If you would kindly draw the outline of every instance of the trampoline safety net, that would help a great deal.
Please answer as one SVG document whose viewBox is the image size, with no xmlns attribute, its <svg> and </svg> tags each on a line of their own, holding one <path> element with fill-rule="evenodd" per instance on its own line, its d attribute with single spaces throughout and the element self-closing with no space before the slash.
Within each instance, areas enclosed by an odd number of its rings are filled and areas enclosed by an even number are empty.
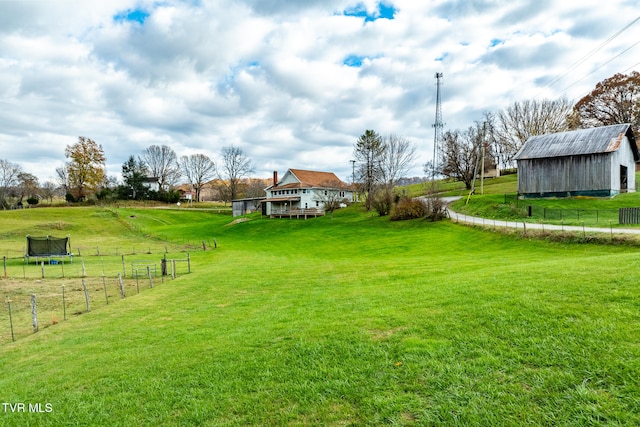
<svg viewBox="0 0 640 427">
<path fill-rule="evenodd" d="M 40 237 L 27 236 L 27 256 L 30 257 L 70 256 L 70 248 L 69 237 L 59 238 L 50 236 Z"/>
</svg>

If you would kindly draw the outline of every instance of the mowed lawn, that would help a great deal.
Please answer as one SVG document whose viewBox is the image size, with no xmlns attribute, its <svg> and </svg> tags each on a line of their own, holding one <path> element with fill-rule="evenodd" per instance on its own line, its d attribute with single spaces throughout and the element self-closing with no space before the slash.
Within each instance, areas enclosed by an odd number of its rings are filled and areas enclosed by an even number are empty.
<svg viewBox="0 0 640 427">
<path fill-rule="evenodd" d="M 154 425 L 265 426 L 330 425 L 640 425 L 640 247 L 552 243 L 474 229 L 448 222 L 392 222 L 355 208 L 338 211 L 333 219 L 269 220 L 254 216 L 247 222 L 232 223 L 232 217 L 199 211 L 111 209 L 66 210 L 65 220 L 75 242 L 97 238 L 86 225 L 97 219 L 105 242 L 117 237 L 144 241 L 216 240 L 219 248 L 190 252 L 194 272 L 0 346 L 0 425 L 80 425 L 111 426 Z M 11 412 L 17 403 L 40 404 L 42 412 Z M 2 224 L 15 223 L 21 212 L 0 212 Z M 59 210 L 40 209 L 43 224 Z M 89 268 L 100 257 L 86 257 Z"/>
</svg>

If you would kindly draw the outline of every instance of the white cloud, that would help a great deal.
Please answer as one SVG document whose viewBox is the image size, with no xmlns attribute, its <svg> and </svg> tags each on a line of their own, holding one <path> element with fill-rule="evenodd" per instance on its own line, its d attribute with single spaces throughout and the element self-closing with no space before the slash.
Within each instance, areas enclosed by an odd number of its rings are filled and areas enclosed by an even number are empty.
<svg viewBox="0 0 640 427">
<path fill-rule="evenodd" d="M 104 146 L 110 174 L 118 176 L 123 162 L 132 154 L 137 155 L 151 144 L 169 144 L 179 156 L 201 152 L 216 160 L 223 145 L 239 145 L 253 158 L 258 176 L 270 176 L 272 170 L 291 167 L 331 170 L 347 180 L 354 141 L 367 129 L 402 135 L 419 145 L 420 162 L 428 161 L 432 153 L 436 71 L 445 73 L 442 97 L 445 129 L 464 128 L 481 119 L 483 112 L 503 108 L 515 101 L 538 97 L 581 97 L 603 79 L 636 65 L 638 47 L 598 68 L 640 39 L 640 23 L 636 23 L 565 76 L 557 80 L 573 65 L 637 15 L 634 2 L 624 0 L 569 2 L 515 2 L 490 0 L 417 2 L 412 0 L 385 1 L 394 9 L 394 19 L 380 18 L 378 1 L 314 1 L 256 0 L 207 2 L 114 0 L 109 2 L 63 1 L 0 1 L 0 155 L 44 179 L 54 178 L 55 168 L 64 162 L 64 147 L 86 135 Z M 138 11 L 143 20 L 127 20 L 126 15 Z M 422 174 L 419 164 L 411 173 Z"/>
</svg>

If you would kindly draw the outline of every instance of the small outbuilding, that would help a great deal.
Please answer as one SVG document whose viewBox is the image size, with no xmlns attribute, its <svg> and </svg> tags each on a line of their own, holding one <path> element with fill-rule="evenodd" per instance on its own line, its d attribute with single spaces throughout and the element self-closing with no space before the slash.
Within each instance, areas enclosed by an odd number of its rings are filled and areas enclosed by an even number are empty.
<svg viewBox="0 0 640 427">
<path fill-rule="evenodd" d="M 248 198 L 232 200 L 232 216 L 235 217 L 243 215 L 260 211 L 262 205 L 262 201 L 266 198 L 264 197 L 257 197 L 255 198 Z"/>
<path fill-rule="evenodd" d="M 518 169 L 518 193 L 525 197 L 556 197 L 579 196 L 611 197 L 624 192 L 634 192 L 636 188 L 635 177 L 636 163 L 640 161 L 640 157 L 634 134 L 630 124 L 615 125 L 535 136 L 528 139 L 515 157 Z"/>
</svg>

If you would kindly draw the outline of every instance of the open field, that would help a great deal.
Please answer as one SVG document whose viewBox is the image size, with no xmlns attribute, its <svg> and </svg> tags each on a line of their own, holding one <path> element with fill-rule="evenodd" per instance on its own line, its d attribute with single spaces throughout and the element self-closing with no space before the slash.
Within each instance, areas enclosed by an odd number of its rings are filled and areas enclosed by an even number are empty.
<svg viewBox="0 0 640 427">
<path fill-rule="evenodd" d="M 1 425 L 233 425 L 639 425 L 640 417 L 640 271 L 636 264 L 640 247 L 553 243 L 478 230 L 447 222 L 392 222 L 354 207 L 336 212 L 333 219 L 269 220 L 253 214 L 244 223 L 206 211 L 139 209 L 43 209 L 30 212 L 0 212 L 0 253 L 13 253 L 15 245 L 23 245 L 24 236 L 61 224 L 60 234 L 70 234 L 74 246 L 100 247 L 101 255 L 87 253 L 83 258 L 91 277 L 112 276 L 121 269 L 120 256 L 182 256 L 189 252 L 193 270 L 122 299 L 115 296 L 110 303 L 0 345 L 0 401 L 13 405 L 0 407 Z M 16 291 L 15 281 L 22 281 L 37 293 L 42 267 L 31 264 L 23 275 L 21 258 L 10 258 L 10 277 L 0 279 L 3 295 Z M 19 403 L 39 405 L 40 412 L 11 411 Z M 0 335 L 7 337 L 6 312 L 0 310 Z M 219 247 L 202 250 L 197 242 L 215 240 Z M 122 250 L 135 244 L 152 254 Z M 76 258 L 68 275 L 79 280 Z M 94 298 L 100 298 L 100 281 Z"/>
</svg>

